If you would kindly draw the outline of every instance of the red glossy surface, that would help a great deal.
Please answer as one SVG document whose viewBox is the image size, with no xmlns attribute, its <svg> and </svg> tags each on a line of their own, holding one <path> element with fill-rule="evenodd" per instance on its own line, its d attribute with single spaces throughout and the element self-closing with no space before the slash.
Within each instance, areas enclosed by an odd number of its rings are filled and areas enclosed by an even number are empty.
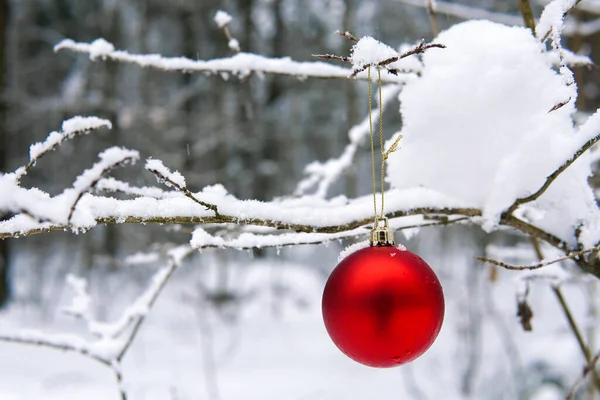
<svg viewBox="0 0 600 400">
<path fill-rule="evenodd" d="M 392 246 L 377 246 L 362 249 L 346 257 L 334 270 L 328 280 L 323 293 L 322 310 L 326 328 L 331 338 L 340 350 L 355 361 L 374 367 L 391 367 L 403 364 L 415 359 L 425 352 L 432 344 L 440 331 L 444 316 L 444 299 L 441 285 L 433 270 L 417 255 L 409 251 L 402 251 Z"/>
</svg>

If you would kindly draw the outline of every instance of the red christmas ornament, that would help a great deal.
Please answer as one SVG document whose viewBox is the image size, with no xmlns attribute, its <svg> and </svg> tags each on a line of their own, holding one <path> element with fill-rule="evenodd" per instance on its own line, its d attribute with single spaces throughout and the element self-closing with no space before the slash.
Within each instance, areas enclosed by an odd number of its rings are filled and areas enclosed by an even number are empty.
<svg viewBox="0 0 600 400">
<path fill-rule="evenodd" d="M 424 353 L 433 343 L 441 328 L 444 315 L 444 300 L 442 288 L 437 277 L 429 265 L 414 253 L 393 246 L 393 235 L 389 229 L 374 229 L 371 238 L 372 246 L 356 251 L 341 261 L 329 277 L 323 293 L 322 312 L 326 328 L 332 340 L 340 350 L 353 360 L 372 367 L 393 367 L 412 361 Z"/>
</svg>

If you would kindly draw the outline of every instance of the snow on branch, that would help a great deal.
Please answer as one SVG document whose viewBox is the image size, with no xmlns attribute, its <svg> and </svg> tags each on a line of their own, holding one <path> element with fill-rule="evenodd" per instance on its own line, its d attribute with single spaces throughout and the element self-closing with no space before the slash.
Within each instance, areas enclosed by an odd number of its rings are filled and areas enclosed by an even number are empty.
<svg viewBox="0 0 600 400">
<path fill-rule="evenodd" d="M 102 39 L 98 39 L 90 43 L 78 43 L 66 38 L 54 47 L 54 51 L 68 50 L 89 55 L 91 60 L 106 59 L 119 62 L 136 64 L 143 67 L 158 69 L 166 71 L 195 72 L 203 72 L 212 74 L 227 73 L 235 75 L 241 78 L 245 77 L 252 73 L 257 73 L 285 75 L 301 78 L 347 78 L 352 71 L 348 69 L 321 62 L 300 62 L 287 58 L 270 58 L 250 53 L 239 53 L 231 57 L 204 61 L 200 60 L 193 60 L 183 57 L 166 57 L 156 54 L 131 54 L 126 51 L 115 50 L 113 45 Z M 412 77 L 409 75 L 387 75 L 382 78 L 385 83 L 403 83 Z M 366 79 L 366 75 L 362 74 L 359 78 Z"/>
<path fill-rule="evenodd" d="M 238 40 L 231 35 L 228 25 L 230 24 L 233 19 L 231 15 L 224 11 L 218 10 L 215 15 L 214 20 L 218 27 L 222 29 L 228 41 L 228 47 L 233 51 L 239 53 L 241 49 L 240 50 L 240 45 Z"/>
<path fill-rule="evenodd" d="M 111 130 L 112 126 L 110 121 L 96 117 L 87 117 L 77 116 L 64 121 L 60 132 L 51 132 L 45 140 L 31 145 L 29 153 L 31 158 L 27 165 L 18 169 L 15 173 L 19 178 L 27 174 L 31 167 L 33 167 L 39 159 L 48 153 L 54 150 L 66 140 L 71 139 L 76 136 L 86 134 L 92 131 L 105 127 Z"/>
<path fill-rule="evenodd" d="M 296 232 L 277 234 L 257 234 L 249 232 L 244 232 L 234 238 L 230 238 L 219 236 L 214 236 L 210 234 L 202 228 L 196 228 L 193 233 L 190 244 L 194 249 L 211 248 L 230 248 L 240 250 L 246 250 L 255 248 L 278 247 L 296 245 L 319 244 L 352 237 L 356 237 L 369 233 L 364 227 L 359 227 L 348 231 L 333 233 L 314 233 Z"/>
<path fill-rule="evenodd" d="M 89 169 L 84 171 L 81 175 L 77 177 L 71 189 L 67 190 L 62 194 L 73 199 L 67 219 L 67 225 L 71 225 L 71 220 L 78 204 L 84 194 L 92 190 L 99 181 L 108 173 L 112 170 L 128 163 L 135 163 L 139 158 L 139 152 L 118 147 L 112 147 L 99 154 L 100 161 L 96 163 Z"/>
<path fill-rule="evenodd" d="M 160 160 L 154 159 L 148 159 L 145 166 L 146 169 L 157 177 L 158 181 L 170 187 L 174 187 L 181 192 L 187 197 L 199 204 L 214 212 L 216 216 L 219 215 L 218 210 L 216 205 L 205 202 L 199 199 L 187 189 L 186 183 L 184 177 L 177 171 L 172 173 Z"/>
<path fill-rule="evenodd" d="M 315 54 L 314 56 L 320 59 L 329 60 L 336 60 L 351 63 L 353 67 L 349 77 L 354 79 L 370 67 L 370 66 L 377 67 L 378 71 L 381 69 L 388 73 L 380 77 L 382 82 L 385 82 L 384 76 L 391 74 L 395 76 L 405 71 L 401 62 L 408 57 L 417 54 L 422 54 L 427 50 L 433 48 L 445 48 L 445 45 L 436 43 L 426 43 L 422 41 L 417 45 L 406 51 L 399 53 L 387 45 L 369 36 L 365 36 L 358 40 L 353 46 L 351 50 L 351 56 L 340 56 L 328 54 Z M 342 35 L 349 35 L 353 37 L 350 33 L 347 32 Z"/>
<path fill-rule="evenodd" d="M 121 181 L 111 177 L 103 178 L 97 183 L 95 188 L 97 192 L 118 192 L 130 195 L 136 196 L 157 198 L 157 199 L 171 196 L 175 193 L 171 192 L 165 191 L 157 187 L 135 187 L 126 182 Z"/>
</svg>

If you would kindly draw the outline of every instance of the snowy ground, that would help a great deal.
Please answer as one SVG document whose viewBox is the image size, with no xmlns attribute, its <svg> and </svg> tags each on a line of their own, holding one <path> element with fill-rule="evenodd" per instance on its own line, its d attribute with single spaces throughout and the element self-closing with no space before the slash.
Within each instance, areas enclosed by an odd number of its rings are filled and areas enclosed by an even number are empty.
<svg viewBox="0 0 600 400">
<path fill-rule="evenodd" d="M 518 399 L 552 400 L 565 398 L 565 390 L 541 380 L 555 380 L 569 388 L 580 372 L 583 364 L 581 355 L 549 288 L 543 284 L 534 286 L 530 301 L 535 312 L 533 333 L 523 333 L 515 316 L 514 273 L 500 271 L 498 282 L 489 283 L 487 267 L 479 265 L 479 272 L 468 266 L 472 262 L 467 250 L 458 248 L 446 257 L 432 257 L 428 260 L 437 271 L 443 284 L 447 301 L 446 319 L 438 340 L 424 356 L 408 365 L 392 369 L 374 369 L 357 364 L 343 356 L 330 341 L 324 329 L 320 313 L 320 298 L 325 278 L 309 265 L 291 263 L 285 250 L 279 259 L 253 260 L 230 266 L 230 285 L 247 296 L 241 305 L 220 311 L 197 302 L 197 282 L 202 280 L 206 286 L 215 281 L 217 268 L 213 251 L 198 258 L 210 267 L 183 267 L 174 278 L 152 312 L 124 363 L 125 383 L 130 399 L 216 399 L 231 400 L 378 399 L 463 399 L 462 388 L 470 387 L 472 399 Z M 73 399 L 104 400 L 118 398 L 113 375 L 105 366 L 81 356 L 37 347 L 0 343 L 0 400 Z M 16 305 L 0 315 L 1 329 L 43 327 L 57 331 L 77 331 L 79 325 L 58 314 L 46 319 L 25 306 Z M 587 307 L 581 287 L 565 287 L 565 294 L 574 307 L 579 321 L 583 321 Z M 316 251 L 317 247 L 305 247 L 295 253 Z M 327 253 L 331 256 L 338 250 L 331 248 Z"/>
</svg>

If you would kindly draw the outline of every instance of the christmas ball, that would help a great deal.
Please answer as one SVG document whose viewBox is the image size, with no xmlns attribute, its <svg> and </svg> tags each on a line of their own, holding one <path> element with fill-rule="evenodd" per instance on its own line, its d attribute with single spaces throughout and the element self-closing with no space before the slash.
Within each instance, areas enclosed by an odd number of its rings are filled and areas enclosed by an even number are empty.
<svg viewBox="0 0 600 400">
<path fill-rule="evenodd" d="M 426 262 L 414 253 L 390 245 L 366 247 L 353 253 L 341 261 L 331 274 L 325 286 L 322 301 L 322 311 L 326 330 L 337 347 L 350 358 L 360 363 L 373 367 L 393 367 L 412 361 L 424 353 L 433 343 L 441 328 L 444 315 L 444 300 L 442 288 L 436 275 Z"/>
</svg>

